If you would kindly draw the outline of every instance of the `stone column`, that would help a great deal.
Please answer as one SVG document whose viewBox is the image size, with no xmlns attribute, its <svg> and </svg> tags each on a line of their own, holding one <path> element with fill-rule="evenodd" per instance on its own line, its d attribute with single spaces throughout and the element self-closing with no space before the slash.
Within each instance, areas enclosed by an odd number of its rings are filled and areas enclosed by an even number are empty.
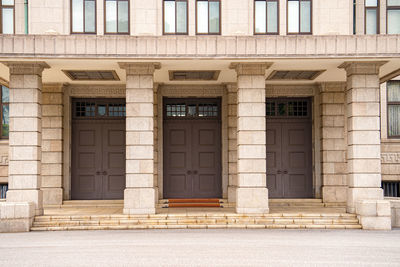
<svg viewBox="0 0 400 267">
<path fill-rule="evenodd" d="M 321 150 L 322 172 L 322 192 L 323 202 L 346 202 L 347 196 L 347 172 L 346 153 L 347 147 L 345 135 L 346 135 L 345 128 L 345 91 L 346 83 L 332 83 L 324 83 L 320 84 L 320 104 L 321 126 Z"/>
<path fill-rule="evenodd" d="M 265 70 L 272 64 L 262 63 L 232 63 L 231 68 L 235 69 L 237 73 L 237 85 L 238 89 L 237 93 L 238 97 L 237 106 L 237 178 L 236 203 L 236 213 L 268 213 L 268 190 L 266 187 L 266 129 L 265 106 Z"/>
<path fill-rule="evenodd" d="M 228 98 L 228 202 L 232 203 L 236 202 L 237 176 L 237 84 L 227 84 Z"/>
<path fill-rule="evenodd" d="M 45 62 L 9 62 L 5 64 L 10 68 L 10 113 L 9 156 L 9 190 L 7 194 L 7 202 L 30 202 L 34 203 L 36 216 L 43 214 L 43 204 L 41 186 L 41 158 L 42 136 L 42 123 L 41 119 L 42 115 L 41 105 L 42 97 L 42 73 L 44 69 L 49 67 Z"/>
<path fill-rule="evenodd" d="M 62 182 L 63 174 L 63 108 L 63 84 L 48 84 L 43 85 L 42 104 L 42 164 L 41 168 L 42 180 L 41 189 L 43 192 L 43 205 L 61 205 L 63 200 L 63 186 Z"/>
<path fill-rule="evenodd" d="M 346 62 L 339 67 L 346 69 L 347 79 L 346 99 L 347 109 L 346 113 L 348 129 L 347 134 L 348 142 L 347 146 L 348 182 L 347 211 L 353 213 L 357 213 L 360 217 L 360 221 L 364 229 L 390 229 L 390 203 L 387 201 L 383 201 L 383 191 L 381 188 L 381 174 L 380 127 L 379 68 L 386 62 Z"/>
<path fill-rule="evenodd" d="M 155 69 L 160 68 L 160 64 L 154 63 L 119 63 L 120 67 L 126 70 L 126 188 L 124 192 L 124 214 L 155 214 L 156 194 L 154 179 L 154 99 L 154 93 L 153 76 Z"/>
</svg>

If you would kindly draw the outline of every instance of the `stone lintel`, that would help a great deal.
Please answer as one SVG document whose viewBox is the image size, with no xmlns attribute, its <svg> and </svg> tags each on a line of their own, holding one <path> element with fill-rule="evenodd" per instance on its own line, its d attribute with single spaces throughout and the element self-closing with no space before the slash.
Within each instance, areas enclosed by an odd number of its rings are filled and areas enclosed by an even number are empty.
<svg viewBox="0 0 400 267">
<path fill-rule="evenodd" d="M 226 84 L 227 92 L 230 93 L 236 93 L 238 89 L 237 84 L 238 83 L 228 83 Z"/>
<path fill-rule="evenodd" d="M 347 61 L 338 66 L 338 68 L 346 69 L 347 76 L 356 75 L 378 75 L 380 67 L 388 62 L 389 61 Z"/>
<path fill-rule="evenodd" d="M 118 63 L 121 69 L 125 69 L 127 75 L 153 75 L 154 71 L 161 68 L 161 63 L 157 62 L 120 62 Z"/>
<path fill-rule="evenodd" d="M 346 88 L 346 82 L 320 82 L 322 83 L 318 83 L 318 85 L 321 93 L 322 92 L 344 92 Z"/>
<path fill-rule="evenodd" d="M 37 75 L 41 76 L 44 69 L 50 68 L 50 67 L 46 62 L 42 61 L 4 61 L 0 63 L 2 63 L 8 67 L 9 67 L 10 71 L 10 75 Z"/>
<path fill-rule="evenodd" d="M 265 71 L 272 66 L 273 62 L 232 62 L 229 67 L 231 69 L 235 69 L 238 75 L 265 75 Z"/>
</svg>

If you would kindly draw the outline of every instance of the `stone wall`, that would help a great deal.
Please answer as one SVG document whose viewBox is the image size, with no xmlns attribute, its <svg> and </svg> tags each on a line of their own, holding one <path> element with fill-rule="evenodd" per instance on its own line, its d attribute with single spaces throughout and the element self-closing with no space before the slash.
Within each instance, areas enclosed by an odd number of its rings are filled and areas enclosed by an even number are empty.
<svg viewBox="0 0 400 267">
<path fill-rule="evenodd" d="M 228 202 L 236 202 L 237 177 L 237 86 L 233 84 L 227 85 L 228 97 L 228 158 L 228 180 L 229 178 L 228 187 Z"/>
<path fill-rule="evenodd" d="M 390 140 L 384 140 L 386 141 L 381 143 L 381 155 L 382 177 L 382 181 L 400 181 L 400 142 L 397 140 L 392 141 Z"/>
<path fill-rule="evenodd" d="M 58 205 L 62 204 L 63 196 L 63 191 L 62 187 L 63 179 L 63 102 L 63 84 L 47 84 L 43 86 L 42 95 L 42 157 L 41 172 L 42 178 L 41 189 L 43 192 L 43 205 Z"/>
<path fill-rule="evenodd" d="M 8 140 L 2 140 L 0 143 L 0 183 L 8 183 L 8 154 L 9 149 Z"/>
<path fill-rule="evenodd" d="M 346 154 L 345 113 L 345 84 L 341 83 L 324 83 L 320 85 L 320 96 L 321 136 L 321 150 L 322 172 L 322 196 L 324 202 L 346 202 L 347 196 L 347 169 Z"/>
</svg>

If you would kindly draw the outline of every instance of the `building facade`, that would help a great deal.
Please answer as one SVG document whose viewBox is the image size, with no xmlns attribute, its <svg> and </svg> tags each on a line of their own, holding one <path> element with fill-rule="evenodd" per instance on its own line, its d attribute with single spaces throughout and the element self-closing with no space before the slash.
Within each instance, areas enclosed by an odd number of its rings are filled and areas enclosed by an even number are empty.
<svg viewBox="0 0 400 267">
<path fill-rule="evenodd" d="M 400 222 L 396 210 L 384 196 L 382 185 L 389 196 L 398 197 L 400 176 L 400 83 L 396 78 L 400 73 L 400 1 L 394 0 L 261 0 L 147 0 L 62 0 L 58 1 L 22 0 L 1 0 L 0 73 L 2 84 L 2 137 L 0 141 L 0 183 L 8 185 L 6 202 L 1 202 L 1 226 L 8 231 L 28 230 L 34 216 L 43 214 L 44 205 L 61 205 L 64 200 L 124 199 L 124 214 L 155 214 L 158 200 L 174 198 L 223 198 L 235 204 L 236 212 L 246 214 L 269 213 L 269 198 L 321 198 L 324 203 L 346 203 L 348 213 L 357 213 L 364 229 L 389 229 Z"/>
</svg>

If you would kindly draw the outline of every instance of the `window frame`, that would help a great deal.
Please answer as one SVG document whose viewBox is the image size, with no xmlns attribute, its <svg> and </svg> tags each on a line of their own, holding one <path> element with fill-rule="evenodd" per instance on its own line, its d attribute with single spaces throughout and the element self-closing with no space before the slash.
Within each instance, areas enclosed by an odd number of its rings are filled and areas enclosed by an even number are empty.
<svg viewBox="0 0 400 267">
<path fill-rule="evenodd" d="M 367 35 L 367 12 L 368 9 L 375 9 L 376 11 L 376 26 L 377 30 L 375 34 L 381 34 L 380 33 L 380 2 L 381 1 L 377 0 L 377 6 L 375 7 L 367 7 L 366 5 L 366 1 L 368 0 L 364 0 L 364 34 Z M 369 35 L 375 35 L 373 34 L 368 34 Z"/>
<path fill-rule="evenodd" d="M 106 0 L 102 1 L 104 2 L 104 35 L 130 35 L 130 21 L 131 23 L 130 16 L 130 0 Z M 117 15 L 116 19 L 117 31 L 115 32 L 107 32 L 106 29 L 106 23 L 107 13 L 106 2 L 108 1 L 115 1 L 117 4 Z M 118 2 L 128 2 L 128 32 L 118 32 L 118 20 L 119 16 L 118 7 Z"/>
<path fill-rule="evenodd" d="M 15 34 L 15 0 L 14 1 L 14 5 L 4 5 L 2 4 L 2 0 L 0 0 L 0 34 L 4 34 L 3 31 L 3 8 L 12 8 L 13 10 L 13 33 L 11 34 Z"/>
<path fill-rule="evenodd" d="M 280 33 L 280 9 L 280 1 L 278 0 L 254 0 L 253 13 L 253 34 L 256 35 L 279 35 Z M 262 1 L 266 2 L 266 32 L 264 33 L 257 33 L 256 30 L 256 2 L 260 2 Z M 277 32 L 268 32 L 268 7 L 267 3 L 270 2 L 276 2 L 277 4 Z"/>
<path fill-rule="evenodd" d="M 0 140 L 8 140 L 9 138 L 9 136 L 4 136 L 3 133 L 3 106 L 6 105 L 9 107 L 10 107 L 10 101 L 6 102 L 3 103 L 2 98 L 2 87 L 4 87 L 8 88 L 9 92 L 9 96 L 10 94 L 10 89 L 8 85 L 1 83 L 0 84 L 0 120 L 1 118 L 0 127 Z"/>
<path fill-rule="evenodd" d="M 221 0 L 196 0 L 195 5 L 195 19 L 196 35 L 221 35 L 222 29 L 221 31 L 222 26 L 221 11 Z M 206 33 L 199 33 L 198 30 L 198 16 L 197 3 L 199 2 L 219 2 L 219 31 L 214 33 L 210 33 L 209 13 L 210 9 L 210 5 L 208 3 L 208 11 L 207 15 L 208 23 L 208 32 Z"/>
<path fill-rule="evenodd" d="M 163 22 L 162 26 L 163 28 L 163 35 L 188 35 L 189 21 L 189 5 L 188 0 L 163 0 L 162 18 Z M 175 32 L 173 33 L 166 33 L 165 30 L 165 2 L 167 1 L 174 1 L 175 3 Z M 186 2 L 186 32 L 177 32 L 177 7 L 176 2 Z M 197 19 L 196 21 L 196 27 L 197 25 Z M 196 5 L 197 7 L 197 3 L 196 1 Z"/>
<path fill-rule="evenodd" d="M 389 6 L 388 1 L 389 0 L 386 0 L 386 24 L 387 34 L 391 34 L 392 33 L 388 33 L 388 11 L 391 10 L 400 10 L 400 5 L 398 6 Z"/>
<path fill-rule="evenodd" d="M 389 101 L 389 96 L 388 98 L 389 92 L 389 88 L 388 84 L 392 82 L 397 83 L 398 83 L 400 87 L 400 80 L 394 80 L 390 81 L 387 81 L 386 91 L 387 99 L 386 107 L 387 113 L 386 111 L 387 127 L 387 135 L 388 139 L 400 139 L 400 135 L 390 135 L 389 123 L 389 106 L 400 106 L 400 101 Z M 400 119 L 400 114 L 399 116 L 399 121 Z"/>
<path fill-rule="evenodd" d="M 95 0 L 83 0 L 83 31 L 81 32 L 74 32 L 73 29 L 73 0 L 70 0 L 70 30 L 71 34 L 92 34 L 96 35 L 97 33 L 97 1 Z M 86 20 L 85 19 L 85 2 L 87 1 L 93 1 L 95 4 L 95 28 L 94 32 L 86 32 L 85 29 Z"/>
<path fill-rule="evenodd" d="M 286 0 L 286 29 L 287 35 L 312 35 L 313 33 L 313 1 L 311 0 L 295 0 L 299 2 L 299 22 L 298 20 L 299 26 L 299 32 L 289 32 L 289 20 L 288 16 L 289 8 L 289 2 L 294 0 L 292 0 Z M 310 2 L 310 32 L 301 32 L 301 12 L 300 3 L 302 2 Z"/>
</svg>

